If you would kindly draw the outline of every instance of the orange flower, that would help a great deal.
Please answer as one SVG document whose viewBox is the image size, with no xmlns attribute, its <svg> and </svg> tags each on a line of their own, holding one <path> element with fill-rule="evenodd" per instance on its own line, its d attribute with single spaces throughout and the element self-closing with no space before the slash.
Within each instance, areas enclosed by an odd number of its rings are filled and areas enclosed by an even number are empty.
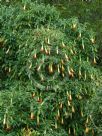
<svg viewBox="0 0 102 136">
<path fill-rule="evenodd" d="M 85 133 L 87 134 L 89 132 L 89 128 L 87 127 L 86 126 Z"/>
<path fill-rule="evenodd" d="M 31 112 L 30 119 L 33 120 L 34 118 L 34 114 L 35 113 Z"/>
</svg>

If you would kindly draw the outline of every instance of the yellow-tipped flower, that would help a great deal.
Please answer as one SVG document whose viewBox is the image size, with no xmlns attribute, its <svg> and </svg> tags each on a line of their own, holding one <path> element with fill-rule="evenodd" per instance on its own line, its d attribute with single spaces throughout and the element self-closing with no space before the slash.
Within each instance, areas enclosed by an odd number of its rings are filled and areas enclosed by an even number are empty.
<svg viewBox="0 0 102 136">
<path fill-rule="evenodd" d="M 73 74 L 74 72 L 73 68 L 72 67 L 70 70 Z"/>
<path fill-rule="evenodd" d="M 58 117 L 60 117 L 60 113 L 58 109 L 58 114 L 57 112 Z"/>
<path fill-rule="evenodd" d="M 69 92 L 67 90 L 67 96 L 69 96 Z"/>
<path fill-rule="evenodd" d="M 87 125 L 89 121 L 88 117 L 87 116 L 86 123 Z"/>
<path fill-rule="evenodd" d="M 58 128 L 57 121 L 55 121 L 55 129 L 57 129 Z"/>
<path fill-rule="evenodd" d="M 34 113 L 32 111 L 30 116 L 31 120 L 35 119 L 34 118 Z"/>
<path fill-rule="evenodd" d="M 76 23 L 73 23 L 72 26 L 73 29 L 75 29 L 77 25 Z"/>
<path fill-rule="evenodd" d="M 62 116 L 61 123 L 62 124 L 64 124 L 64 121 Z"/>
<path fill-rule="evenodd" d="M 26 9 L 26 5 L 24 5 L 23 9 L 25 10 Z"/>
<path fill-rule="evenodd" d="M 65 76 L 63 72 L 62 75 L 63 78 Z"/>
<path fill-rule="evenodd" d="M 3 125 L 6 125 L 7 119 L 6 113 L 5 115 L 4 113 Z"/>
<path fill-rule="evenodd" d="M 60 105 L 60 109 L 62 109 L 63 105 L 61 101 Z"/>
<path fill-rule="evenodd" d="M 83 113 L 81 109 L 81 115 L 83 118 Z"/>
<path fill-rule="evenodd" d="M 9 47 L 8 50 L 7 49 L 6 54 L 8 54 L 10 49 Z"/>
<path fill-rule="evenodd" d="M 49 53 L 46 47 L 45 48 L 45 53 L 48 54 Z"/>
<path fill-rule="evenodd" d="M 40 123 L 39 115 L 37 115 L 37 125 L 41 124 Z"/>
<path fill-rule="evenodd" d="M 65 47 L 65 45 L 63 41 L 62 43 L 62 47 Z"/>
<path fill-rule="evenodd" d="M 86 70 L 84 74 L 84 78 L 86 81 Z"/>
<path fill-rule="evenodd" d="M 43 80 L 44 82 L 44 78 L 43 75 L 40 76 L 42 82 Z"/>
<path fill-rule="evenodd" d="M 68 131 L 68 132 L 70 136 L 71 132 L 70 127 Z"/>
<path fill-rule="evenodd" d="M 81 73 L 81 70 L 79 70 L 79 78 L 82 74 Z"/>
<path fill-rule="evenodd" d="M 96 63 L 96 58 L 94 57 L 93 63 L 96 64 L 97 62 Z"/>
<path fill-rule="evenodd" d="M 11 72 L 11 68 L 9 66 L 9 74 Z"/>
<path fill-rule="evenodd" d="M 90 77 L 93 81 L 94 78 L 92 73 Z"/>
<path fill-rule="evenodd" d="M 65 70 L 64 66 L 62 64 L 61 69 L 63 73 Z"/>
<path fill-rule="evenodd" d="M 48 37 L 47 42 L 49 45 L 50 43 L 50 41 Z"/>
<path fill-rule="evenodd" d="M 6 128 L 7 131 L 11 130 L 11 127 L 9 123 L 7 123 Z"/>
<path fill-rule="evenodd" d="M 49 73 L 53 73 L 53 68 L 51 63 L 48 68 L 49 69 Z"/>
<path fill-rule="evenodd" d="M 68 106 L 70 106 L 71 105 L 69 101 L 68 102 Z"/>
<path fill-rule="evenodd" d="M 61 60 L 61 64 L 64 64 L 64 60 L 62 58 Z"/>
<path fill-rule="evenodd" d="M 75 113 L 75 110 L 73 105 L 72 108 L 72 112 Z"/>
<path fill-rule="evenodd" d="M 41 67 L 40 65 L 37 69 L 37 71 L 39 71 Z"/>
<path fill-rule="evenodd" d="M 58 67 L 57 71 L 58 69 L 58 73 L 60 73 L 59 65 L 56 67 Z"/>
<path fill-rule="evenodd" d="M 95 39 L 93 38 L 90 39 L 93 44 L 95 43 Z"/>
<path fill-rule="evenodd" d="M 70 92 L 69 96 L 69 100 L 72 101 L 72 96 Z"/>
<path fill-rule="evenodd" d="M 42 53 L 44 50 L 44 49 L 43 44 L 40 50 Z"/>
<path fill-rule="evenodd" d="M 85 47 L 83 43 L 82 46 L 83 51 Z"/>
<path fill-rule="evenodd" d="M 32 62 L 29 67 L 30 70 L 32 66 Z"/>
<path fill-rule="evenodd" d="M 59 53 L 58 46 L 56 49 L 56 53 L 58 54 Z"/>
<path fill-rule="evenodd" d="M 69 59 L 67 55 L 68 54 L 65 54 L 65 58 L 68 62 Z"/>
<path fill-rule="evenodd" d="M 34 57 L 35 60 L 37 57 L 36 52 L 33 57 Z"/>
<path fill-rule="evenodd" d="M 72 49 L 70 49 L 71 54 L 73 55 L 74 53 Z"/>
<path fill-rule="evenodd" d="M 90 128 L 86 127 L 85 132 L 86 134 L 89 133 L 89 129 Z"/>
<path fill-rule="evenodd" d="M 78 99 L 81 100 L 82 98 L 82 96 L 80 95 L 78 95 Z"/>
</svg>

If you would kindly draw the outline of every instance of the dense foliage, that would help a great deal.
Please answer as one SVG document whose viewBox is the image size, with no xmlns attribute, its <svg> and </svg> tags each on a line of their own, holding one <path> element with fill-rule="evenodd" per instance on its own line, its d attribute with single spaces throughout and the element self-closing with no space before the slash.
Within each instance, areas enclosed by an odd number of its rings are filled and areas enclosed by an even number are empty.
<svg viewBox="0 0 102 136">
<path fill-rule="evenodd" d="M 87 115 L 88 115 L 90 120 L 90 124 L 88 125 L 90 125 L 96 130 L 98 134 L 96 135 L 101 136 L 102 134 L 102 80 L 101 80 L 96 83 L 99 84 L 100 84 L 100 88 L 99 88 L 94 96 L 91 100 L 91 101 L 87 103 L 86 109 Z"/>
<path fill-rule="evenodd" d="M 1 53 L 0 60 L 1 89 L 0 96 L 0 131 L 1 135 L 30 135 L 37 136 L 35 135 L 50 136 L 68 136 L 66 135 L 73 136 L 71 135 L 81 136 L 86 135 L 91 136 L 97 134 L 97 130 L 89 126 L 90 122 L 88 122 L 88 115 L 85 114 L 85 105 L 88 100 L 90 100 L 95 92 L 96 86 L 95 82 L 97 79 L 98 74 L 96 66 L 97 52 L 97 47 L 95 35 L 93 31 L 88 29 L 87 24 L 81 24 L 77 18 L 65 19 L 60 18 L 59 14 L 54 7 L 46 6 L 43 4 L 39 4 L 32 2 L 26 2 L 22 2 L 20 6 L 17 2 L 17 4 L 11 5 L 1 5 L 0 10 L 1 13 L 0 24 L 1 31 L 0 36 L 0 55 Z M 20 133 L 20 129 L 22 129 Z"/>
<path fill-rule="evenodd" d="M 77 16 L 79 18 L 80 22 L 87 22 L 91 24 L 88 24 L 89 29 L 91 27 L 97 32 L 96 36 L 97 34 L 97 43 L 100 45 L 98 51 L 99 56 L 98 65 L 101 65 L 102 67 L 102 45 L 101 47 L 102 41 L 102 37 L 101 39 L 102 31 L 102 0 L 41 0 L 43 1 L 47 4 L 50 3 L 51 5 L 55 5 L 59 11 L 60 11 L 63 18 L 69 18 L 73 16 Z"/>
</svg>

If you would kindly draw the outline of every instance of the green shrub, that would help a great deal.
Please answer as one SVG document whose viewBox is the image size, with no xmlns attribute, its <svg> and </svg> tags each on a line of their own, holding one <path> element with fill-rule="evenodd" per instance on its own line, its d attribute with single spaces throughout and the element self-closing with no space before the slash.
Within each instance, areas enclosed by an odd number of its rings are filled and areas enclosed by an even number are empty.
<svg viewBox="0 0 102 136">
<path fill-rule="evenodd" d="M 1 73 L 5 75 L 5 88 L 1 87 L 3 89 L 0 93 L 0 125 L 1 133 L 5 135 L 9 134 L 20 129 L 26 128 L 36 130 L 42 135 L 55 135 L 60 136 L 73 135 L 80 136 L 88 134 L 88 135 L 92 135 L 92 130 L 88 131 L 86 125 L 86 120 L 87 118 L 85 114 L 85 103 L 91 98 L 94 93 L 95 85 L 95 81 L 97 78 L 98 74 L 97 70 L 95 66 L 97 57 L 97 46 L 95 38 L 95 34 L 87 28 L 87 24 L 80 24 L 77 18 L 73 18 L 66 20 L 59 18 L 59 13 L 53 8 L 49 6 L 40 5 L 29 2 L 26 6 L 22 3 L 20 6 L 16 5 L 7 7 L 5 6 L 1 7 L 2 12 L 1 21 L 1 48 L 2 46 L 1 55 Z M 4 80 L 3 76 L 1 80 Z M 7 71 L 5 74 L 5 69 Z"/>
<path fill-rule="evenodd" d="M 1 17 L 0 20 L 0 30 L 1 28 L 0 37 L 0 49 L 1 47 L 0 54 L 0 69 L 1 75 L 0 75 L 2 80 L 5 78 L 9 76 L 11 76 L 10 73 L 13 75 L 15 73 L 13 70 L 12 64 L 13 65 L 17 66 L 17 52 L 21 45 L 20 41 L 21 42 L 23 42 L 22 36 L 27 32 L 24 31 L 28 31 L 32 30 L 33 32 L 33 29 L 39 27 L 43 25 L 48 26 L 50 23 L 50 25 L 57 21 L 59 17 L 59 13 L 56 11 L 54 7 L 46 6 L 42 4 L 41 5 L 33 3 L 21 3 L 21 5 L 17 4 L 6 6 L 1 5 L 0 8 Z M 27 4 L 26 7 L 25 9 L 25 4 Z M 16 72 L 16 68 L 15 66 L 15 70 Z"/>
</svg>

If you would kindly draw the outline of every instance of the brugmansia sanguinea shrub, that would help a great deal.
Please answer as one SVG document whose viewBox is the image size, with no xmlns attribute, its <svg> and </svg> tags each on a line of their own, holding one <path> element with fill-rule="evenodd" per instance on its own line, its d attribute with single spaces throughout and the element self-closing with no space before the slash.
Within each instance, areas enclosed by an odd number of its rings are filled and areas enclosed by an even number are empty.
<svg viewBox="0 0 102 136">
<path fill-rule="evenodd" d="M 95 68 L 97 56 L 97 46 L 95 40 L 95 34 L 91 31 L 87 29 L 87 25 L 79 23 L 78 18 L 73 18 L 66 20 L 59 18 L 59 13 L 53 8 L 49 6 L 40 5 L 32 3 L 27 3 L 26 8 L 23 4 L 20 6 L 16 5 L 7 7 L 1 7 L 2 12 L 1 21 L 1 36 L 0 40 L 1 54 L 1 73 L 5 75 L 6 79 L 4 88 L 0 93 L 0 127 L 3 134 L 9 133 L 18 129 L 22 128 L 38 130 L 41 135 L 55 135 L 52 131 L 55 131 L 56 135 L 59 135 L 57 132 L 62 133 L 61 135 L 77 136 L 81 136 L 86 135 L 90 136 L 94 135 L 94 129 L 88 127 L 89 119 L 84 113 L 85 107 L 86 102 L 91 98 L 94 92 L 95 86 L 95 81 L 97 78 L 97 69 Z"/>
<path fill-rule="evenodd" d="M 24 33 L 24 31 L 30 30 L 39 27 L 53 24 L 58 20 L 59 16 L 59 14 L 52 6 L 52 8 L 48 5 L 49 6 L 44 6 L 42 3 L 41 5 L 32 3 L 27 3 L 26 9 L 24 8 L 26 3 L 22 3 L 21 6 L 17 4 L 18 5 L 13 6 L 9 6 L 9 7 L 1 5 L 0 10 L 1 15 L 0 22 L 0 30 L 1 28 L 0 37 L 0 49 L 1 47 L 0 54 L 1 54 L 0 59 L 0 65 L 1 63 L 4 64 L 0 68 L 2 74 L 4 77 L 4 73 L 8 76 L 11 71 L 12 65 L 16 65 L 17 63 L 17 58 L 16 53 L 20 45 L 19 42 L 23 40 L 22 37 Z M 10 61 L 5 61 L 8 60 Z M 13 70 L 13 72 L 12 75 L 14 72 Z"/>
</svg>

